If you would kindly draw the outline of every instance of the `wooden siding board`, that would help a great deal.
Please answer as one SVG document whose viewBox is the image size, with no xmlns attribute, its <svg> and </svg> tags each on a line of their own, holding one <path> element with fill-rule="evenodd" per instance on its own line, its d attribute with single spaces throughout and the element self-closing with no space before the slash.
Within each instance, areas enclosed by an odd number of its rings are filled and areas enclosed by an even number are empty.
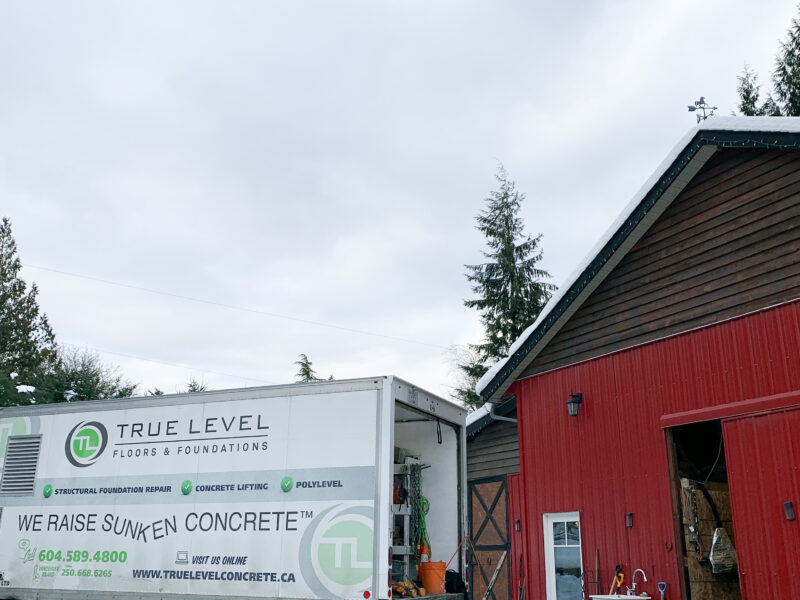
<svg viewBox="0 0 800 600">
<path fill-rule="evenodd" d="M 496 476 L 497 472 L 496 470 L 488 469 L 490 470 L 475 471 L 472 479 L 477 479 Z M 512 469 L 509 466 L 509 470 L 503 474 L 509 475 L 519 472 L 519 468 L 517 465 L 516 469 Z"/>
<path fill-rule="evenodd" d="M 800 169 L 800 152 L 724 150 L 719 152 L 684 190 L 535 359 L 521 376 L 528 376 L 751 312 L 800 297 L 800 183 L 796 174 Z"/>
<path fill-rule="evenodd" d="M 614 287 L 616 283 L 640 278 L 644 275 L 661 269 L 669 265 L 665 261 L 678 253 L 687 254 L 696 246 L 702 246 L 703 251 L 725 245 L 732 241 L 762 230 L 764 226 L 777 222 L 772 216 L 781 211 L 786 219 L 798 214 L 786 213 L 784 209 L 792 207 L 797 201 L 798 187 L 794 181 L 793 184 L 754 200 L 741 210 L 733 211 L 705 227 L 694 229 L 690 221 L 683 221 L 680 226 L 684 231 L 684 235 L 659 243 L 647 234 L 628 254 L 618 267 L 606 278 L 602 287 L 607 290 Z M 677 211 L 682 207 L 673 205 L 672 210 Z M 724 234 L 735 233 L 730 240 Z M 655 260 L 662 260 L 661 264 L 654 265 Z M 763 223 L 759 219 L 766 219 Z"/>
<path fill-rule="evenodd" d="M 467 462 L 468 469 L 473 468 L 492 468 L 493 465 L 502 464 L 514 464 L 518 463 L 518 450 L 501 453 L 484 454 Z"/>
<path fill-rule="evenodd" d="M 509 472 L 515 472 L 513 469 L 518 468 L 519 460 L 518 456 L 513 456 L 499 457 L 499 456 L 489 460 L 477 462 L 468 465 L 468 472 L 475 471 L 496 471 L 496 474 L 508 474 L 507 468 L 513 470 Z"/>
<path fill-rule="evenodd" d="M 716 217 L 710 217 L 701 223 L 694 223 L 688 220 L 682 222 L 678 231 L 668 238 L 656 239 L 646 235 L 644 239 L 646 245 L 633 247 L 621 264 L 622 270 L 617 270 L 608 281 L 612 282 L 617 278 L 630 277 L 636 269 L 648 266 L 653 258 L 663 259 L 690 252 L 698 247 L 713 245 L 726 233 L 735 231 L 738 237 L 738 229 L 748 224 L 758 225 L 761 220 L 772 222 L 769 218 L 778 215 L 789 216 L 786 212 L 798 204 L 797 196 L 800 191 L 800 183 L 795 180 L 791 184 L 763 195 L 754 196 L 750 202 Z"/>
<path fill-rule="evenodd" d="M 479 445 L 471 446 L 471 449 L 477 450 L 473 454 L 473 456 L 468 457 L 468 460 L 478 459 L 482 454 L 478 451 L 490 451 L 495 454 L 509 453 L 516 454 L 518 451 L 517 439 L 507 439 L 491 445 Z"/>
<path fill-rule="evenodd" d="M 780 156 L 792 157 L 792 150 L 771 150 L 755 154 L 749 149 L 741 149 L 729 148 L 721 152 L 717 152 L 707 163 L 702 171 L 696 175 L 693 181 L 693 190 L 701 192 L 709 188 L 703 184 L 718 185 L 741 173 L 744 178 L 752 177 L 753 170 L 760 170 L 756 173 L 763 172 L 763 168 L 772 169 L 774 164 L 780 164 Z M 690 195 L 695 192 L 689 192 Z"/>
<path fill-rule="evenodd" d="M 473 460 L 468 462 L 468 468 L 477 468 L 486 469 L 498 465 L 512 464 L 518 462 L 518 452 L 514 451 L 515 452 L 510 452 L 491 454 L 490 457 L 483 457 L 478 460 Z"/>
<path fill-rule="evenodd" d="M 800 238 L 800 215 L 796 218 L 777 223 L 768 228 L 708 249 L 683 261 L 669 263 L 640 277 L 598 291 L 592 302 L 580 316 L 595 314 L 604 310 L 613 298 L 622 298 L 627 301 L 682 283 L 695 276 L 695 268 L 702 265 L 706 273 L 698 276 L 706 280 L 713 278 L 716 270 L 743 260 L 747 260 L 764 253 L 775 252 L 777 248 L 784 248 L 781 254 L 797 247 L 797 242 Z M 792 247 L 786 250 L 787 245 Z"/>
<path fill-rule="evenodd" d="M 476 479 L 519 472 L 519 449 L 516 423 L 505 421 L 494 421 L 472 436 L 467 439 L 467 477 L 469 481 Z M 511 419 L 516 415 L 515 411 L 510 415 Z"/>
<path fill-rule="evenodd" d="M 676 265 L 685 264 L 688 271 L 690 264 L 699 269 L 706 259 L 706 255 L 722 254 L 742 248 L 746 242 L 752 245 L 758 245 L 779 231 L 796 229 L 799 222 L 800 216 L 797 212 L 797 205 L 793 205 L 789 214 L 774 213 L 756 221 L 747 220 L 732 227 L 727 236 L 704 240 L 705 245 L 699 246 L 686 245 L 680 248 L 682 254 L 675 255 L 671 249 L 661 255 L 654 251 L 650 264 L 642 264 L 640 269 L 629 271 L 605 282 L 597 288 L 602 292 L 613 289 L 621 283 L 642 281 L 648 274 L 658 278 L 658 273 L 674 269 Z M 600 301 L 590 297 L 590 305 Z M 611 297 L 616 296 L 612 292 Z"/>
<path fill-rule="evenodd" d="M 783 291 L 774 295 L 756 299 L 751 302 L 737 305 L 737 309 L 731 312 L 730 317 L 721 312 L 717 317 L 713 315 L 706 315 L 700 318 L 668 328 L 653 332 L 646 336 L 640 336 L 633 340 L 624 340 L 617 343 L 583 352 L 575 352 L 549 363 L 543 371 L 556 369 L 629 348 L 662 339 L 717 323 L 742 314 L 746 314 L 757 311 L 765 306 L 774 306 L 781 304 L 785 293 Z M 797 295 L 800 296 L 800 288 Z"/>
<path fill-rule="evenodd" d="M 550 355 L 553 359 L 576 354 L 576 347 L 588 347 L 592 341 L 596 343 L 591 348 L 618 348 L 639 343 L 647 335 L 656 335 L 655 339 L 729 318 L 776 304 L 781 302 L 788 291 L 793 299 L 800 297 L 800 263 L 777 272 L 763 273 L 756 277 L 727 286 L 728 291 L 724 297 L 717 297 L 713 294 L 706 294 L 703 298 L 715 297 L 712 302 L 695 302 L 688 305 L 687 309 L 681 312 L 662 315 L 658 321 L 647 321 L 640 325 L 623 329 L 621 327 L 611 328 L 615 333 L 579 339 L 551 349 Z"/>
<path fill-rule="evenodd" d="M 628 302 L 611 305 L 604 311 L 595 314 L 594 318 L 583 322 L 591 324 L 592 328 L 574 329 L 563 334 L 549 349 L 556 354 L 560 348 L 578 346 L 589 340 L 600 338 L 610 339 L 606 334 L 611 331 L 620 334 L 639 329 L 641 323 L 661 318 L 666 326 L 670 324 L 666 317 L 673 315 L 689 318 L 695 317 L 693 309 L 704 310 L 700 308 L 716 300 L 733 296 L 741 297 L 742 292 L 771 283 L 776 283 L 800 274 L 800 257 L 796 248 L 793 252 L 777 253 L 772 260 L 760 260 L 756 262 L 739 261 L 734 268 L 710 271 L 696 283 L 703 285 L 689 289 L 681 301 L 664 308 L 662 296 L 658 294 Z M 800 248 L 800 238 L 793 243 Z M 774 268 L 778 264 L 785 265 L 780 268 Z"/>
<path fill-rule="evenodd" d="M 519 450 L 516 437 L 512 438 L 508 437 L 498 438 L 493 437 L 485 440 L 481 440 L 480 444 L 470 444 L 468 456 L 468 460 L 479 459 L 482 457 L 486 457 L 487 453 L 495 453 L 510 452 L 515 453 Z"/>
<path fill-rule="evenodd" d="M 707 221 L 709 217 L 717 217 L 750 201 L 770 193 L 776 192 L 796 181 L 797 158 L 788 153 L 780 158 L 786 162 L 779 167 L 759 174 L 759 176 L 749 180 L 745 179 L 742 174 L 737 174 L 731 185 L 726 187 L 712 182 L 708 190 L 700 193 L 693 183 L 675 201 L 674 205 L 680 207 L 680 211 L 670 210 L 647 233 L 654 241 L 675 235 L 675 225 L 687 220 L 695 225 Z"/>
<path fill-rule="evenodd" d="M 667 264 L 675 263 L 676 257 L 682 258 L 727 244 L 732 240 L 760 231 L 785 219 L 797 216 L 796 208 L 800 191 L 800 183 L 796 183 L 788 187 L 757 199 L 744 209 L 729 213 L 726 218 L 720 218 L 707 227 L 695 228 L 689 222 L 683 223 L 684 234 L 662 241 L 654 241 L 646 235 L 623 260 L 600 287 L 607 289 L 614 286 L 617 282 L 638 279 L 645 273 L 650 273 Z"/>
</svg>

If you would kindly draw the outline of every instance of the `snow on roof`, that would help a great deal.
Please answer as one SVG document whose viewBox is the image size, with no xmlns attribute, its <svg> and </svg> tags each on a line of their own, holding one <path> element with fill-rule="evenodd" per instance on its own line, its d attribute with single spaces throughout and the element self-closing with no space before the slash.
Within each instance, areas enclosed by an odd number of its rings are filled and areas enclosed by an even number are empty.
<svg viewBox="0 0 800 600">
<path fill-rule="evenodd" d="M 508 361 L 530 336 L 564 296 L 622 225 L 631 215 L 647 194 L 664 175 L 680 154 L 697 134 L 702 131 L 768 132 L 783 133 L 800 133 L 800 118 L 792 117 L 710 117 L 688 131 L 680 140 L 639 190 L 608 229 L 551 298 L 537 318 L 510 347 L 507 356 L 495 363 L 477 383 L 476 392 L 480 395 L 501 371 Z"/>
<path fill-rule="evenodd" d="M 485 403 L 479 408 L 471 412 L 467 415 L 466 422 L 467 427 L 484 417 L 490 414 L 490 403 Z"/>
</svg>

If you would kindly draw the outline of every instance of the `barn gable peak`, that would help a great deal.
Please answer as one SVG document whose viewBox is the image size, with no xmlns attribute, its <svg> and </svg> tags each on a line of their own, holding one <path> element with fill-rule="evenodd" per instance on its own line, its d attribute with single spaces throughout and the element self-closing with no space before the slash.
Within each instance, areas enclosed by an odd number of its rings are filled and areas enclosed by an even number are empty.
<svg viewBox="0 0 800 600">
<path fill-rule="evenodd" d="M 612 335 L 598 333 L 594 342 L 580 331 L 580 323 L 589 324 L 595 316 L 613 330 L 615 320 L 626 316 L 606 314 L 589 304 L 603 294 L 610 298 L 614 292 L 601 288 L 617 267 L 631 269 L 624 261 L 637 252 L 643 253 L 648 233 L 660 218 L 681 221 L 664 213 L 683 210 L 680 205 L 693 190 L 695 176 L 706 167 L 704 173 L 714 168 L 724 172 L 726 162 L 735 168 L 744 169 L 746 152 L 737 149 L 757 150 L 761 155 L 768 151 L 775 164 L 759 167 L 764 171 L 771 170 L 791 181 L 800 170 L 800 154 L 791 153 L 791 160 L 781 157 L 781 151 L 800 149 L 800 118 L 752 117 L 716 117 L 700 123 L 683 137 L 544 309 L 539 317 L 512 346 L 508 356 L 496 364 L 478 383 L 477 390 L 487 401 L 499 399 L 514 381 L 520 377 L 580 361 L 621 348 L 679 332 L 682 325 L 691 328 L 692 312 L 685 313 L 687 321 L 664 328 L 669 319 L 652 325 L 653 331 L 643 337 L 632 336 L 626 341 L 623 333 Z M 755 175 L 759 166 L 751 164 L 745 167 Z M 632 307 L 632 314 L 642 315 L 643 307 Z M 721 197 L 717 212 L 727 210 Z M 694 326 L 708 324 L 708 314 L 704 322 L 701 317 Z M 786 182 L 768 183 L 774 188 Z M 714 188 L 714 182 L 707 182 L 707 188 Z M 576 347 L 584 350 L 570 354 Z M 775 298 L 780 299 L 782 294 L 774 292 Z M 717 310 L 710 303 L 708 310 Z M 710 218 L 700 214 L 697 219 Z"/>
</svg>

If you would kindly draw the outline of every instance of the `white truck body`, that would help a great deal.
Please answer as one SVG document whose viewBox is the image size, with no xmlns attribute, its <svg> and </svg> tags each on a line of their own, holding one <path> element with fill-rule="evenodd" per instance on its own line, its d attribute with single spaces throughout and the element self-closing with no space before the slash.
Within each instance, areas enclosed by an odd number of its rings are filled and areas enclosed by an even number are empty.
<svg viewBox="0 0 800 600">
<path fill-rule="evenodd" d="M 422 491 L 432 506 L 427 518 L 432 560 L 449 561 L 466 532 L 465 461 L 465 409 L 393 377 L 371 378 L 138 398 L 0 409 L 0 598 L 48 599 L 347 598 L 390 598 L 390 551 L 399 506 L 393 504 L 396 446 L 411 452 L 426 466 Z M 463 571 L 462 553 L 448 567 Z"/>
</svg>

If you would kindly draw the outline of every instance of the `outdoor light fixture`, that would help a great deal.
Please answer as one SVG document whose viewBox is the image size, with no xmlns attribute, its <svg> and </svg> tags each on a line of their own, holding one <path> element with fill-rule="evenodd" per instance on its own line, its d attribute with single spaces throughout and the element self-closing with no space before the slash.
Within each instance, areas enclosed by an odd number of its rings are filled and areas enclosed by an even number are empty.
<svg viewBox="0 0 800 600">
<path fill-rule="evenodd" d="M 627 529 L 628 528 L 632 528 L 633 526 L 633 514 L 632 512 L 628 512 L 625 516 L 625 521 Z"/>
<path fill-rule="evenodd" d="M 571 393 L 566 403 L 567 404 L 568 412 L 569 416 L 574 417 L 578 417 L 579 407 L 582 403 L 582 393 Z"/>
</svg>

